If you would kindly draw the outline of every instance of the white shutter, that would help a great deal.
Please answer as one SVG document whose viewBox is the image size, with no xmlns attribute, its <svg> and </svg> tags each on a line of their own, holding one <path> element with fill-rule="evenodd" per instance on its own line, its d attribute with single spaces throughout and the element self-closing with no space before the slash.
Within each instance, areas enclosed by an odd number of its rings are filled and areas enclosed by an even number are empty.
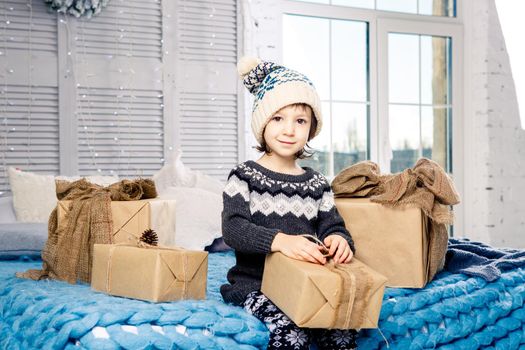
<svg viewBox="0 0 525 350">
<path fill-rule="evenodd" d="M 163 155 L 163 120 L 161 91 L 151 90 L 136 90 L 92 89 L 80 88 L 79 93 L 80 97 L 77 106 L 80 117 L 78 130 L 79 144 L 79 173 L 84 174 L 91 173 L 95 170 L 104 173 L 117 173 L 122 177 L 150 176 L 161 167 Z M 120 99 L 119 105 L 116 103 Z"/>
<path fill-rule="evenodd" d="M 238 78 L 236 73 L 238 25 L 238 6 L 235 0 L 194 1 L 186 0 L 178 0 L 176 12 L 177 54 L 176 95 L 176 112 L 179 117 L 176 126 L 176 145 L 182 149 L 182 161 L 193 169 L 202 171 L 224 181 L 228 173 L 239 160 L 239 134 Z"/>
<path fill-rule="evenodd" d="M 0 175 L 0 192 L 9 192 L 7 173 L 7 167 L 12 166 L 23 170 L 41 173 L 54 174 L 59 173 L 58 100 L 57 69 L 57 15 L 47 13 L 43 1 L 32 1 L 32 9 L 28 6 L 26 1 L 5 0 L 0 3 L 0 18 L 3 22 L 0 26 L 5 28 L 0 39 L 0 148 L 2 171 Z"/>
<path fill-rule="evenodd" d="M 238 152 L 237 111 L 237 96 L 233 94 L 182 93 L 179 100 L 181 113 L 180 128 L 180 137 L 183 150 L 183 160 L 190 168 L 202 171 L 210 175 L 223 179 L 237 162 Z"/>
<path fill-rule="evenodd" d="M 235 0 L 194 1 L 148 0 L 114 0 L 97 16 L 89 20 L 60 15 L 48 11 L 43 1 L 32 0 L 32 7 L 18 0 L 3 0 L 0 5 L 0 18 L 10 19 L 0 40 L 0 68 L 2 77 L 0 101 L 1 148 L 3 165 L 13 165 L 25 170 L 65 175 L 101 173 L 105 174 L 116 173 L 121 176 L 150 176 L 161 167 L 165 152 L 179 146 L 183 151 L 183 160 L 191 167 L 222 179 L 239 160 L 240 131 L 236 67 L 238 34 L 238 6 Z M 8 190 L 5 168 L 0 177 L 0 191 Z"/>
<path fill-rule="evenodd" d="M 122 177 L 150 176 L 162 166 L 164 150 L 163 60 L 162 43 L 163 34 L 161 2 L 156 0 L 142 1 L 123 1 L 113 0 L 100 15 L 89 20 L 76 23 L 75 62 L 77 92 L 76 98 L 77 131 L 79 140 L 78 149 L 78 172 L 85 175 L 93 173 L 111 174 L 115 173 Z"/>
<path fill-rule="evenodd" d="M 225 62 L 236 63 L 237 53 L 237 5 L 235 0 L 196 1 L 188 0 L 181 0 L 178 13 L 178 23 L 180 35 L 178 42 L 181 60 L 196 61 Z"/>
</svg>

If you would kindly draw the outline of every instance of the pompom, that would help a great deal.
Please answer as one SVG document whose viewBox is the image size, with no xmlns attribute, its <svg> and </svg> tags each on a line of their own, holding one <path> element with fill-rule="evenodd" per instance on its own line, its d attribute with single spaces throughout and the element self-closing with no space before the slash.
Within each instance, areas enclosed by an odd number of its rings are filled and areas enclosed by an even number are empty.
<svg viewBox="0 0 525 350">
<path fill-rule="evenodd" d="M 255 68 L 261 61 L 259 58 L 248 56 L 244 56 L 238 61 L 237 66 L 238 73 L 241 78 L 248 74 L 251 70 Z"/>
</svg>

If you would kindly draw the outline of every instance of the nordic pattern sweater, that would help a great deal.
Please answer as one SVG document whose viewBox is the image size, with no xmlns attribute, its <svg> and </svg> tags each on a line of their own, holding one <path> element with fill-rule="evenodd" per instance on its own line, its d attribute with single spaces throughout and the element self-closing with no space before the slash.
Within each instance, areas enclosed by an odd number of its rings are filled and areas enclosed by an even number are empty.
<svg viewBox="0 0 525 350">
<path fill-rule="evenodd" d="M 333 194 L 326 178 L 309 167 L 304 167 L 305 173 L 298 175 L 291 175 L 274 172 L 253 161 L 247 161 L 236 166 L 230 173 L 223 194 L 222 231 L 225 242 L 235 250 L 236 265 L 229 270 L 227 277 L 229 283 L 221 286 L 221 293 L 225 301 L 240 305 L 244 302 L 246 295 L 255 290 L 260 290 L 266 254 L 270 253 L 273 240 L 278 232 L 295 235 L 310 234 L 317 236 L 321 241 L 330 234 L 342 235 L 348 242 L 351 248 L 355 252 L 353 240 L 335 206 Z"/>
</svg>

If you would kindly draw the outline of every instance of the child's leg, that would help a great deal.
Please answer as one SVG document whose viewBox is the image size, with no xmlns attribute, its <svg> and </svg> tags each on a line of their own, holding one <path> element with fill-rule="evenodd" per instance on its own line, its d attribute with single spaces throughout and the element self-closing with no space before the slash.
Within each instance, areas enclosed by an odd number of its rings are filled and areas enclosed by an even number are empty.
<svg viewBox="0 0 525 350">
<path fill-rule="evenodd" d="M 244 309 L 251 314 L 265 323 L 270 331 L 270 337 L 267 350 L 277 349 L 282 350 L 286 350 L 290 349 L 297 350 L 305 350 L 309 349 L 310 343 L 310 333 L 298 327 L 279 309 L 265 296 L 259 291 L 254 291 L 248 295 L 244 303 Z"/>
<path fill-rule="evenodd" d="M 321 329 L 312 329 L 312 335 L 313 339 L 316 343 L 319 349 L 320 350 L 346 350 L 357 349 L 356 341 L 357 337 L 357 331 L 353 330 Z"/>
</svg>

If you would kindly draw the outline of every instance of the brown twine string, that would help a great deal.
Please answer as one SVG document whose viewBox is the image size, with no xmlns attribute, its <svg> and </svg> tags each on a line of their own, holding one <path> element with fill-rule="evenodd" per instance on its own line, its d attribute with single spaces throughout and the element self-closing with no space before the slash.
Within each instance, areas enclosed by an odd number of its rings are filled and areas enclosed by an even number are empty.
<svg viewBox="0 0 525 350">
<path fill-rule="evenodd" d="M 184 281 L 183 285 L 182 298 L 185 300 L 187 296 L 187 271 L 188 259 L 187 255 L 183 255 L 183 269 Z"/>
<path fill-rule="evenodd" d="M 331 260 L 332 266 L 331 270 L 336 273 L 344 280 L 344 273 L 350 281 L 350 287 L 349 296 L 346 308 L 346 312 L 342 312 L 345 311 L 340 309 L 338 313 L 334 317 L 331 324 L 333 326 L 343 313 L 344 317 L 344 324 L 343 328 L 349 328 L 350 323 L 351 319 L 351 312 L 352 310 L 356 292 L 356 282 L 355 275 L 346 269 L 338 267 L 342 264 L 337 263 L 335 260 Z M 316 236 L 309 234 L 300 234 L 304 237 L 312 240 L 329 252 L 329 248 Z M 327 254 L 323 254 L 324 257 L 331 257 L 329 253 L 325 253 Z M 345 291 L 342 292 L 341 297 L 343 297 Z M 341 303 L 341 300 L 338 301 Z"/>
<path fill-rule="evenodd" d="M 323 254 L 323 257 L 330 257 L 329 250 L 329 249 L 322 241 L 317 238 L 319 237 L 309 234 L 300 234 L 302 235 L 299 235 L 312 240 L 316 243 L 324 248 L 327 253 Z"/>
</svg>

